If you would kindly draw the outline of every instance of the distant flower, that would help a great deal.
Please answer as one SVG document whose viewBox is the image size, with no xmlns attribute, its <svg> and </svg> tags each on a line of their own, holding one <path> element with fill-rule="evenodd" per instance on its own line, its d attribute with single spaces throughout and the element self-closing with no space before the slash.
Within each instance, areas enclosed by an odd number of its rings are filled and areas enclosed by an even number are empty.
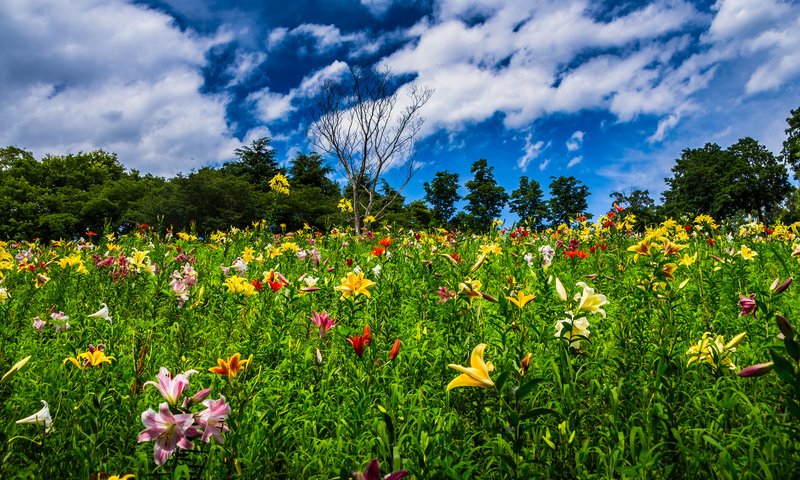
<svg viewBox="0 0 800 480">
<path fill-rule="evenodd" d="M 479 248 L 482 253 L 487 255 L 490 254 L 498 255 L 502 253 L 502 248 L 496 243 L 482 245 L 481 244 Z"/>
<path fill-rule="evenodd" d="M 239 294 L 246 296 L 251 296 L 257 294 L 257 290 L 247 279 L 237 276 L 231 276 L 226 279 L 224 283 L 230 293 Z"/>
<path fill-rule="evenodd" d="M 225 376 L 229 379 L 235 378 L 244 368 L 252 360 L 252 356 L 245 360 L 240 360 L 240 353 L 237 352 L 226 360 L 226 359 L 217 358 L 218 366 L 209 368 L 209 372 Z"/>
<path fill-rule="evenodd" d="M 530 352 L 526 354 L 526 356 L 521 359 L 520 364 L 520 375 L 524 376 L 527 372 L 530 367 L 532 358 L 532 353 Z"/>
<path fill-rule="evenodd" d="M 45 324 L 46 326 L 46 321 L 43 320 L 38 316 L 34 318 L 33 323 L 33 328 L 35 328 L 40 334 Z"/>
<path fill-rule="evenodd" d="M 448 291 L 445 286 L 441 286 L 436 292 L 439 298 L 437 303 L 443 303 L 456 296 L 456 292 Z"/>
<path fill-rule="evenodd" d="M 493 364 L 484 362 L 484 351 L 487 345 L 482 343 L 474 348 L 471 354 L 470 363 L 469 367 L 453 364 L 449 364 L 448 367 L 463 373 L 447 384 L 447 391 L 457 387 L 466 386 L 475 386 L 485 388 L 489 388 L 494 387 L 494 383 L 488 374 L 495 369 Z"/>
<path fill-rule="evenodd" d="M 756 255 L 757 257 L 757 252 L 744 245 L 742 245 L 740 249 L 736 254 L 740 255 L 744 260 L 752 260 Z"/>
<path fill-rule="evenodd" d="M 352 472 L 353 477 L 357 480 L 398 480 L 407 476 L 408 472 L 404 470 L 391 473 L 383 477 L 380 476 L 379 463 L 377 459 L 372 459 L 364 472 Z"/>
<path fill-rule="evenodd" d="M 107 305 L 105 303 L 101 303 L 102 308 L 88 317 L 92 317 L 99 318 L 106 320 L 110 323 L 112 323 L 112 318 L 109 314 L 109 310 Z"/>
<path fill-rule="evenodd" d="M 68 323 L 69 317 L 62 312 L 61 311 L 57 312 L 51 311 L 51 324 L 56 331 L 62 331 L 70 329 L 70 324 Z"/>
<path fill-rule="evenodd" d="M 102 367 L 104 363 L 110 363 L 116 358 L 112 356 L 106 356 L 102 349 L 103 348 L 95 348 L 90 345 L 89 351 L 81 353 L 76 357 L 68 357 L 63 360 L 64 365 L 65 363 L 70 362 L 78 368 L 87 368 L 91 366 Z"/>
<path fill-rule="evenodd" d="M 474 299 L 479 298 L 483 298 L 483 294 L 480 290 L 482 286 L 481 282 L 478 280 L 466 279 L 461 283 L 459 285 L 459 294 L 466 295 L 470 303 L 471 304 Z"/>
<path fill-rule="evenodd" d="M 289 182 L 287 177 L 279 173 L 272 178 L 269 182 L 270 189 L 275 192 L 280 194 L 287 195 L 290 193 L 289 188 Z"/>
<path fill-rule="evenodd" d="M 690 347 L 685 354 L 689 356 L 687 367 L 693 363 L 708 363 L 714 371 L 720 366 L 725 366 L 732 370 L 737 369 L 730 357 L 731 353 L 735 352 L 737 346 L 746 336 L 745 331 L 739 334 L 726 344 L 724 344 L 724 338 L 720 335 L 713 339 L 711 332 L 705 332 L 700 341 Z"/>
<path fill-rule="evenodd" d="M 332 317 L 326 312 L 319 313 L 313 310 L 311 319 L 314 324 L 319 328 L 319 337 L 322 338 L 329 330 L 335 326 L 336 319 Z"/>
<path fill-rule="evenodd" d="M 358 357 L 361 358 L 364 352 L 364 348 L 371 343 L 371 333 L 369 325 L 365 325 L 363 335 L 357 336 L 351 336 L 346 339 L 347 341 L 353 348 Z"/>
<path fill-rule="evenodd" d="M 198 372 L 195 370 L 189 370 L 183 373 L 174 376 L 165 368 L 161 366 L 157 379 L 158 383 L 151 381 L 144 382 L 144 386 L 151 385 L 155 387 L 166 401 L 173 405 L 177 405 L 179 399 L 183 392 L 189 385 L 189 375 Z"/>
<path fill-rule="evenodd" d="M 383 247 L 387 248 L 392 244 L 393 240 L 392 238 L 388 237 L 383 237 L 379 242 Z"/>
<path fill-rule="evenodd" d="M 159 405 L 159 413 L 150 408 L 141 414 L 141 420 L 145 428 L 138 436 L 138 442 L 155 441 L 154 450 L 154 460 L 156 465 L 163 465 L 177 448 L 188 450 L 194 447 L 188 437 L 201 434 L 194 425 L 194 416 L 190 414 L 180 414 L 174 415 L 165 401 Z"/>
<path fill-rule="evenodd" d="M 15 424 L 24 424 L 41 425 L 45 427 L 45 433 L 49 433 L 52 428 L 52 420 L 47 401 L 41 400 L 43 408 L 37 412 L 25 418 L 16 421 Z"/>
</svg>

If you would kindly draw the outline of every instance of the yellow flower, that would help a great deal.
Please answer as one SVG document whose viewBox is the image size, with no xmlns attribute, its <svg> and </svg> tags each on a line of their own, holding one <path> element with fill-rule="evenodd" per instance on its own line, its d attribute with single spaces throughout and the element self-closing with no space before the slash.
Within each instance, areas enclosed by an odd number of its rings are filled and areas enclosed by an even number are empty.
<svg viewBox="0 0 800 480">
<path fill-rule="evenodd" d="M 517 292 L 517 296 L 516 298 L 509 296 L 504 297 L 520 309 L 521 309 L 528 303 L 536 298 L 534 294 L 528 295 L 524 294 L 521 290 Z"/>
<path fill-rule="evenodd" d="M 574 299 L 579 301 L 579 305 L 576 312 L 585 311 L 595 313 L 600 313 L 603 318 L 606 318 L 606 313 L 603 309 L 599 308 L 608 303 L 606 296 L 601 294 L 595 294 L 595 290 L 583 282 L 578 282 L 577 285 L 583 288 L 581 293 L 575 295 Z"/>
<path fill-rule="evenodd" d="M 368 279 L 364 278 L 364 272 L 355 273 L 351 272 L 341 280 L 341 285 L 333 288 L 341 293 L 341 300 L 348 298 L 355 299 L 359 294 L 363 294 L 368 297 L 372 297 L 368 289 L 369 288 L 376 284 Z"/>
<path fill-rule="evenodd" d="M 245 296 L 249 296 L 256 295 L 257 291 L 255 287 L 246 279 L 241 277 L 233 276 L 226 279 L 224 283 L 230 293 L 241 294 Z"/>
<path fill-rule="evenodd" d="M 489 388 L 494 387 L 494 383 L 488 373 L 494 370 L 494 366 L 490 363 L 484 362 L 484 351 L 487 345 L 482 343 L 476 346 L 471 353 L 470 367 L 464 367 L 460 365 L 453 364 L 449 364 L 448 367 L 463 373 L 447 384 L 447 390 L 462 386 L 475 386 L 485 388 Z"/>
<path fill-rule="evenodd" d="M 687 255 L 689 254 L 684 254 L 679 264 L 683 266 L 690 266 L 695 263 L 698 257 L 697 251 L 693 256 Z"/>
<path fill-rule="evenodd" d="M 502 253 L 502 249 L 501 248 L 498 244 L 494 243 L 486 245 L 482 245 L 480 246 L 480 250 L 483 254 L 487 255 L 491 253 L 491 254 L 498 255 Z"/>
<path fill-rule="evenodd" d="M 480 281 L 476 280 L 466 279 L 465 281 L 459 284 L 459 294 L 465 294 L 469 298 L 470 305 L 475 298 L 482 298 L 483 296 L 480 290 L 482 285 Z"/>
<path fill-rule="evenodd" d="M 272 246 L 273 247 L 266 247 L 269 248 L 268 257 L 271 259 L 275 258 L 279 256 L 284 252 L 280 248 Z"/>
<path fill-rule="evenodd" d="M 269 185 L 271 190 L 284 195 L 289 195 L 289 182 L 287 177 L 280 173 L 277 174 L 270 180 Z"/>
<path fill-rule="evenodd" d="M 353 212 L 353 207 L 352 203 L 349 199 L 345 198 L 341 198 L 338 204 L 338 209 L 343 213 L 349 213 Z"/>
<path fill-rule="evenodd" d="M 664 256 L 670 256 L 677 255 L 680 250 L 687 248 L 687 245 L 681 245 L 670 242 L 668 239 L 664 238 L 662 248 Z"/>
<path fill-rule="evenodd" d="M 651 248 L 651 240 L 649 237 L 645 237 L 644 239 L 635 245 L 628 247 L 627 251 L 635 252 L 634 261 L 635 263 L 640 256 L 646 256 L 650 254 Z"/>
<path fill-rule="evenodd" d="M 50 279 L 47 275 L 43 274 L 38 274 L 35 279 L 35 288 L 39 288 L 46 284 Z"/>
<path fill-rule="evenodd" d="M 674 273 L 678 267 L 678 265 L 674 263 L 670 263 L 663 265 L 659 272 L 665 278 L 669 280 L 675 280 Z"/>
<path fill-rule="evenodd" d="M 116 475 L 109 476 L 107 480 L 129 480 L 136 477 L 132 474 L 128 474 L 121 477 Z"/>
<path fill-rule="evenodd" d="M 376 222 L 376 218 L 374 216 L 370 215 L 368 216 L 366 216 L 363 220 L 364 224 L 370 224 Z"/>
<path fill-rule="evenodd" d="M 723 335 L 718 336 L 712 341 L 710 332 L 705 332 L 700 341 L 696 344 L 691 346 L 686 353 L 690 357 L 687 363 L 687 367 L 693 363 L 708 363 L 715 371 L 721 364 L 733 370 L 737 368 L 730 358 L 730 354 L 736 351 L 736 346 L 746 337 L 746 332 L 743 332 L 734 337 L 729 343 L 723 345 L 724 339 Z"/>
<path fill-rule="evenodd" d="M 752 260 L 756 255 L 757 257 L 757 252 L 744 245 L 742 245 L 740 251 L 736 253 L 738 254 L 745 260 Z"/>
<path fill-rule="evenodd" d="M 281 250 L 285 252 L 288 251 L 293 252 L 291 253 L 296 253 L 300 251 L 300 246 L 293 242 L 286 242 L 281 245 Z"/>
<path fill-rule="evenodd" d="M 81 353 L 76 357 L 68 357 L 63 360 L 64 365 L 65 363 L 70 362 L 79 368 L 82 368 L 92 366 L 102 366 L 103 363 L 110 363 L 116 358 L 112 356 L 106 356 L 104 352 L 98 348 L 96 349 Z"/>
<path fill-rule="evenodd" d="M 193 241 L 197 240 L 197 236 L 188 234 L 189 233 L 184 232 L 180 232 L 176 235 L 182 240 L 187 241 Z"/>
<path fill-rule="evenodd" d="M 246 247 L 244 250 L 242 254 L 242 261 L 246 263 L 250 263 L 253 260 L 255 251 L 254 249 L 250 247 Z"/>
<path fill-rule="evenodd" d="M 217 358 L 218 366 L 209 368 L 209 372 L 225 376 L 229 379 L 235 378 L 240 372 L 244 370 L 244 367 L 252 361 L 253 356 L 251 354 L 248 359 L 240 360 L 240 353 L 236 353 L 227 359 Z"/>
</svg>

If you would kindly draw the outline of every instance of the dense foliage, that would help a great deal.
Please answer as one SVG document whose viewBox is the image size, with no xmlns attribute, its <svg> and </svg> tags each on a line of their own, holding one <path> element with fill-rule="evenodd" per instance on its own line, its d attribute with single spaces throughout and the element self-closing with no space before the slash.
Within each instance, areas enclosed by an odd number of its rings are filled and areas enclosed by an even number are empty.
<svg viewBox="0 0 800 480">
<path fill-rule="evenodd" d="M 310 228 L 275 236 L 262 221 L 243 229 L 213 232 L 203 241 L 192 231 L 179 232 L 138 225 L 126 236 L 109 233 L 72 241 L 0 242 L 0 399 L 0 476 L 4 478 L 102 478 L 106 475 L 136 474 L 136 478 L 345 478 L 368 467 L 367 478 L 405 470 L 411 478 L 792 478 L 800 468 L 800 349 L 795 341 L 800 295 L 790 279 L 798 274 L 798 225 L 767 227 L 754 222 L 733 230 L 702 215 L 682 225 L 669 219 L 642 234 L 634 234 L 635 220 L 619 205 L 595 222 L 576 222 L 537 233 L 522 228 L 496 229 L 479 236 L 443 230 L 386 229 L 357 236 L 336 229 L 325 235 Z"/>
</svg>

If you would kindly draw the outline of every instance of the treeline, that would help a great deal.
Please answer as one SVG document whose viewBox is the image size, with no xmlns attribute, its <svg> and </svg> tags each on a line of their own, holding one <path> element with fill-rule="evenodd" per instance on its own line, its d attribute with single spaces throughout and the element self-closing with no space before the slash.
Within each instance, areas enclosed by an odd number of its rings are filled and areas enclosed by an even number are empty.
<svg viewBox="0 0 800 480">
<path fill-rule="evenodd" d="M 269 219 L 273 231 L 294 231 L 307 225 L 324 231 L 350 222 L 352 215 L 347 199 L 352 197 L 351 185 L 342 190 L 331 178 L 333 171 L 317 153 L 299 153 L 282 169 L 266 137 L 235 150 L 236 160 L 215 168 L 208 167 L 168 179 L 126 170 L 115 154 L 101 150 L 62 156 L 48 155 L 38 161 L 31 153 L 16 147 L 0 148 L 0 239 L 71 238 L 111 230 L 125 233 L 143 224 L 207 234 L 212 231 L 247 226 L 259 219 Z M 766 224 L 779 220 L 788 223 L 800 220 L 800 190 L 789 184 L 789 168 L 800 173 L 800 108 L 791 111 L 782 152 L 778 157 L 751 137 L 742 139 L 725 149 L 711 142 L 700 148 L 685 149 L 675 163 L 659 206 L 647 190 L 633 189 L 611 193 L 610 201 L 636 215 L 638 229 L 667 217 L 678 218 L 706 213 L 721 221 L 751 214 Z M 441 171 L 424 184 L 425 199 L 409 202 L 383 179 L 377 197 L 377 219 L 364 219 L 371 228 L 380 223 L 412 228 L 439 227 L 485 232 L 506 206 L 532 229 L 567 223 L 586 212 L 590 193 L 588 187 L 573 176 L 550 177 L 547 199 L 539 182 L 526 176 L 520 177 L 518 187 L 509 194 L 495 179 L 487 159 L 479 159 L 471 167 L 472 178 L 465 182 L 466 196 L 459 195 L 461 180 L 456 173 Z M 288 191 L 273 184 L 280 177 L 289 181 Z"/>
</svg>

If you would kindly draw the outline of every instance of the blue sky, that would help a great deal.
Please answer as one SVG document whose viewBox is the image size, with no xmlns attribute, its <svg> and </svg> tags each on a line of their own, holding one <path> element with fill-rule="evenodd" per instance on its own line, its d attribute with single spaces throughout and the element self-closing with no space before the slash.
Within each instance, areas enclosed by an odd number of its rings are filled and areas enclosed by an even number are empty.
<svg viewBox="0 0 800 480">
<path fill-rule="evenodd" d="M 541 183 L 546 193 L 551 176 L 574 175 L 590 187 L 590 212 L 598 215 L 609 207 L 609 192 L 632 187 L 648 189 L 657 201 L 679 152 L 713 141 L 725 147 L 749 135 L 779 154 L 789 112 L 800 104 L 800 4 L 789 0 L 650 1 L 548 0 L 332 0 L 322 1 L 70 0 L 6 0 L 0 3 L 0 145 L 17 145 L 39 156 L 102 149 L 116 152 L 126 167 L 165 176 L 231 160 L 234 149 L 262 136 L 270 136 L 280 159 L 285 162 L 299 151 L 308 152 L 306 104 L 322 81 L 344 74 L 349 64 L 387 66 L 402 80 L 401 93 L 416 83 L 436 90 L 422 112 L 426 119 L 414 157 L 421 167 L 404 192 L 409 200 L 423 197 L 422 184 L 442 169 L 457 172 L 465 184 L 473 161 L 483 157 L 494 167 L 497 180 L 511 193 L 522 174 Z"/>
</svg>

